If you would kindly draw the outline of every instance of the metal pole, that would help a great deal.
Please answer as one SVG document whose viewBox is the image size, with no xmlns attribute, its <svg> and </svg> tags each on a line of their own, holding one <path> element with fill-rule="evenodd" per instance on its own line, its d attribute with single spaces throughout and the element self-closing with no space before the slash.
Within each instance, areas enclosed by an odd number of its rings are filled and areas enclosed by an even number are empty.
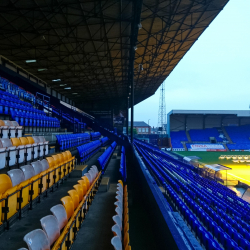
<svg viewBox="0 0 250 250">
<path fill-rule="evenodd" d="M 133 75 L 131 75 L 131 142 L 133 145 L 133 133 L 134 117 L 134 82 Z M 132 64 L 132 65 L 134 69 L 134 61 Z"/>
<path fill-rule="evenodd" d="M 126 133 L 128 137 L 129 120 L 128 122 L 129 118 L 129 96 L 126 101 L 127 101 L 127 107 L 126 122 Z"/>
<path fill-rule="evenodd" d="M 148 119 L 148 123 L 149 129 L 148 134 L 150 134 L 150 128 L 149 121 L 152 119 Z"/>
</svg>

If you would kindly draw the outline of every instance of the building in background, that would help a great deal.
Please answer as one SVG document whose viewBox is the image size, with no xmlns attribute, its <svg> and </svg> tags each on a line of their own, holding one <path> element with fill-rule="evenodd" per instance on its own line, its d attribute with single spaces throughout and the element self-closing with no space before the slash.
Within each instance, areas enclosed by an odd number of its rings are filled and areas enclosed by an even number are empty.
<svg viewBox="0 0 250 250">
<path fill-rule="evenodd" d="M 137 132 L 137 134 L 151 134 L 151 129 L 150 125 L 149 125 L 143 121 L 134 121 L 134 128 L 136 128 Z M 129 122 L 129 127 L 131 126 L 131 122 Z"/>
</svg>

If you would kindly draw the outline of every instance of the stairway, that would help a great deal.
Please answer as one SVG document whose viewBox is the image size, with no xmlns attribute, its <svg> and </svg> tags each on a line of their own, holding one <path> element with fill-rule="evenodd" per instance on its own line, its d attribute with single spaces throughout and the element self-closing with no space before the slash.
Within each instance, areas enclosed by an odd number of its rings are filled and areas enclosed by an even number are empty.
<svg viewBox="0 0 250 250">
<path fill-rule="evenodd" d="M 222 130 L 225 136 L 231 145 L 233 143 L 227 132 L 223 126 L 222 125 Z"/>
<path fill-rule="evenodd" d="M 189 143 L 192 143 L 192 141 L 188 131 L 186 131 L 186 135 Z"/>
</svg>

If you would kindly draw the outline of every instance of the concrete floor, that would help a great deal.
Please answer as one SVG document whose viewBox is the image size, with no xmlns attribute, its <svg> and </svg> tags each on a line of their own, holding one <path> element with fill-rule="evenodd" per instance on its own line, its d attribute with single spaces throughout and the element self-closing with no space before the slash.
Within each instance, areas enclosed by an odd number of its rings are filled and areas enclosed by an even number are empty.
<svg viewBox="0 0 250 250">
<path fill-rule="evenodd" d="M 78 233 L 77 238 L 71 249 L 74 250 L 78 250 L 82 249 L 87 250 L 114 250 L 111 244 L 111 240 L 113 236 L 111 229 L 114 224 L 112 218 L 115 214 L 115 205 L 114 205 L 116 193 L 116 187 L 118 182 L 119 176 L 119 171 L 120 159 L 111 159 L 108 166 L 106 171 L 103 177 L 110 177 L 110 186 L 108 192 L 97 192 L 97 193 L 92 204 L 84 222 L 83 221 L 82 227 Z"/>
<path fill-rule="evenodd" d="M 50 214 L 51 214 L 50 209 L 53 206 L 61 203 L 60 199 L 63 197 L 68 195 L 67 192 L 72 189 L 74 184 L 75 185 L 80 178 L 68 178 L 64 183 L 60 185 L 58 189 L 48 195 L 48 197 L 43 199 L 41 203 L 36 205 L 34 209 L 28 212 L 25 217 L 13 224 L 9 230 L 4 232 L 0 236 L 0 250 L 16 250 L 22 247 L 27 247 L 25 241 L 24 243 L 23 238 L 26 234 L 35 229 L 41 228 L 40 221 L 41 218 Z M 96 164 L 98 157 L 103 153 L 98 152 L 86 163 L 89 166 Z"/>
</svg>

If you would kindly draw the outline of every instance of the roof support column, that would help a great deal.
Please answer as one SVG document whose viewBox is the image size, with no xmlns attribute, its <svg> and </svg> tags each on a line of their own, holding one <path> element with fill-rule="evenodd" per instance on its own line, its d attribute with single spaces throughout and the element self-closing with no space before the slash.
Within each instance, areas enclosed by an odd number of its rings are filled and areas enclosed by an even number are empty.
<svg viewBox="0 0 250 250">
<path fill-rule="evenodd" d="M 129 129 L 128 131 L 129 125 L 129 121 L 128 123 L 129 117 L 129 98 L 127 98 L 126 101 L 126 107 L 127 105 L 126 110 L 126 134 L 128 137 L 128 133 Z"/>
</svg>

